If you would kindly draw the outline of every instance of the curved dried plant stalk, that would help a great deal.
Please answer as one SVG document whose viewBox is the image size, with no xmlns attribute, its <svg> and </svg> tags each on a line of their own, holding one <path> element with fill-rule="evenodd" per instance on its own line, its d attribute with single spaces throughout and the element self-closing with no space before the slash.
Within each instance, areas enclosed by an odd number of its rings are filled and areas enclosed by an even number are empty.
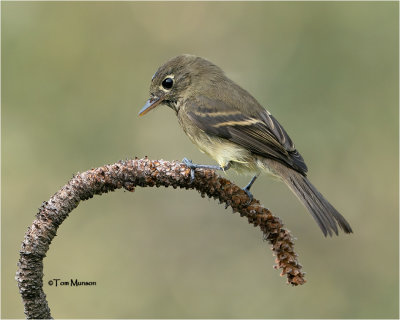
<svg viewBox="0 0 400 320">
<path fill-rule="evenodd" d="M 124 161 L 90 170 L 76 175 L 60 190 L 41 206 L 35 220 L 26 233 L 22 245 L 16 278 L 23 301 L 27 318 L 51 318 L 50 312 L 43 289 L 43 259 L 58 228 L 72 210 L 78 206 L 79 202 L 107 192 L 122 188 L 133 192 L 136 186 L 146 187 L 161 186 L 177 188 L 196 189 L 204 196 L 212 197 L 232 208 L 234 212 L 239 212 L 241 216 L 247 217 L 248 221 L 255 226 L 259 226 L 264 235 L 264 239 L 269 241 L 276 259 L 276 268 L 282 269 L 281 276 L 287 275 L 288 284 L 300 285 L 305 283 L 304 274 L 301 269 L 301 265 L 297 262 L 297 256 L 293 249 L 294 244 L 293 239 L 289 231 L 285 230 L 280 219 L 274 216 L 255 199 L 247 207 L 248 197 L 243 190 L 228 180 L 217 175 L 214 171 L 206 169 L 196 169 L 195 181 L 190 182 L 190 170 L 183 163 L 158 160 L 151 161 L 147 158 Z"/>
</svg>

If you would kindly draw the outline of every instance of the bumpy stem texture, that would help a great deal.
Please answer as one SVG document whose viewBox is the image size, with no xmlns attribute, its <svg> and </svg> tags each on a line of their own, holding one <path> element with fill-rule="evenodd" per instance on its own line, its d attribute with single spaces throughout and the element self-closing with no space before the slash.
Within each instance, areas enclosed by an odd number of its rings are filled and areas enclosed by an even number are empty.
<svg viewBox="0 0 400 320">
<path fill-rule="evenodd" d="M 170 162 L 161 160 L 137 159 L 122 161 L 77 174 L 63 187 L 46 202 L 42 204 L 31 227 L 29 227 L 22 244 L 16 277 L 24 305 L 26 317 L 31 319 L 44 318 L 52 318 L 43 288 L 43 260 L 55 235 L 58 228 L 72 210 L 78 206 L 79 202 L 107 192 L 122 188 L 133 192 L 136 186 L 147 187 L 160 186 L 177 188 L 194 189 L 198 190 L 202 197 L 212 197 L 229 206 L 236 212 L 247 218 L 249 223 L 260 227 L 276 258 L 276 268 L 282 269 L 281 276 L 286 275 L 288 283 L 295 285 L 305 284 L 304 274 L 301 266 L 297 261 L 297 255 L 293 249 L 294 243 L 291 234 L 283 228 L 282 222 L 267 209 L 260 205 L 259 201 L 253 199 L 250 205 L 247 205 L 249 198 L 242 189 L 228 180 L 221 177 L 211 170 L 207 169 L 196 169 L 195 179 L 191 182 L 190 175 L 190 169 L 180 162 Z"/>
</svg>

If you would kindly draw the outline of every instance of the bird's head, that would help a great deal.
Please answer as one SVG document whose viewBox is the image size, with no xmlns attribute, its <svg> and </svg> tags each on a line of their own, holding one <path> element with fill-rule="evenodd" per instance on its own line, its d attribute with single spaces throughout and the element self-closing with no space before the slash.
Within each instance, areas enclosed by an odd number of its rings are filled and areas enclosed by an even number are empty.
<svg viewBox="0 0 400 320">
<path fill-rule="evenodd" d="M 150 97 L 143 108 L 140 110 L 139 115 L 142 116 L 160 104 L 165 104 L 178 112 L 180 107 L 179 101 L 184 100 L 194 95 L 200 94 L 205 90 L 212 88 L 213 84 L 217 83 L 219 78 L 224 76 L 221 69 L 207 60 L 203 58 L 192 55 L 185 54 L 172 58 L 160 67 L 152 77 L 150 88 Z"/>
</svg>

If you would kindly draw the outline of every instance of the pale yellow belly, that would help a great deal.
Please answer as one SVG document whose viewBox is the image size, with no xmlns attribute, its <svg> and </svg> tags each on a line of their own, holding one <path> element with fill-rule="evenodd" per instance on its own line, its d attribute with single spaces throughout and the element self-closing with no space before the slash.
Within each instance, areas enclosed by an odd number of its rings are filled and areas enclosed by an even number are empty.
<svg viewBox="0 0 400 320">
<path fill-rule="evenodd" d="M 251 153 L 250 151 L 239 145 L 222 138 L 206 134 L 205 132 L 193 124 L 187 125 L 188 118 L 183 124 L 181 117 L 179 116 L 185 116 L 183 113 L 178 115 L 179 122 L 185 133 L 196 146 L 204 153 L 205 153 L 215 160 L 221 167 L 225 167 L 229 163 L 231 163 L 231 168 L 239 173 L 246 173 L 255 174 L 261 171 L 274 175 L 269 168 L 268 162 L 264 158 Z"/>
<path fill-rule="evenodd" d="M 249 151 L 242 147 L 227 140 L 205 134 L 206 133 L 197 131 L 195 136 L 190 133 L 185 131 L 192 142 L 204 153 L 205 153 L 215 160 L 221 167 L 224 167 L 230 163 L 233 170 L 240 172 L 245 171 L 249 171 L 254 173 L 260 171 L 257 165 L 256 160 L 253 155 Z"/>
</svg>

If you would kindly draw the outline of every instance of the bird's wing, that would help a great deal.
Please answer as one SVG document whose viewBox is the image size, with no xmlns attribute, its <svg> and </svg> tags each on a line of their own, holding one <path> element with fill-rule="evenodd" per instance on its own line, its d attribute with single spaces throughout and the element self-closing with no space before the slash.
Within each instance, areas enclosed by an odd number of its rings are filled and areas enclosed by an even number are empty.
<svg viewBox="0 0 400 320">
<path fill-rule="evenodd" d="M 286 132 L 276 119 L 267 111 L 263 109 L 256 115 L 248 115 L 237 109 L 227 105 L 221 101 L 204 97 L 200 97 L 190 103 L 186 103 L 186 111 L 188 116 L 197 127 L 209 134 L 223 138 L 244 147 L 253 153 L 268 158 L 272 158 L 284 163 L 299 172 L 305 175 L 307 171 L 307 167 L 302 157 L 296 149 L 292 141 Z"/>
</svg>

